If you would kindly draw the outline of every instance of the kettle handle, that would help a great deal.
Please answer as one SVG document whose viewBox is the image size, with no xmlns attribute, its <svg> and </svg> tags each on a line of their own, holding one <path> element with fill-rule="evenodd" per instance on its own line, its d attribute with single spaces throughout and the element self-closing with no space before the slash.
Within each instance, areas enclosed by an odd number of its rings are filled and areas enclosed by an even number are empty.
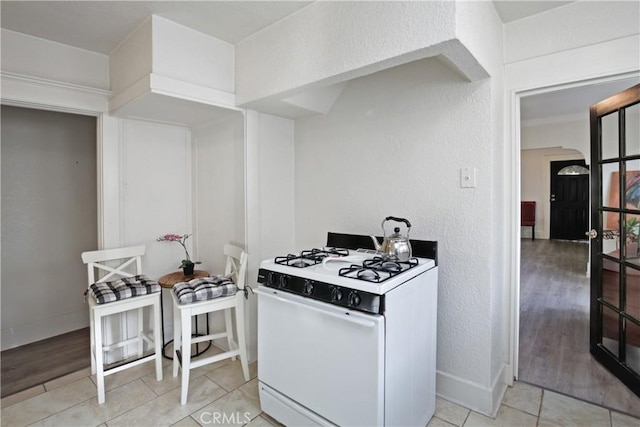
<svg viewBox="0 0 640 427">
<path fill-rule="evenodd" d="M 411 227 L 411 223 L 407 219 L 395 217 L 393 216 L 387 216 L 383 221 L 381 225 L 384 233 L 384 223 L 387 221 L 391 220 L 397 222 L 404 222 L 408 228 L 407 233 L 407 237 L 408 235 Z"/>
</svg>

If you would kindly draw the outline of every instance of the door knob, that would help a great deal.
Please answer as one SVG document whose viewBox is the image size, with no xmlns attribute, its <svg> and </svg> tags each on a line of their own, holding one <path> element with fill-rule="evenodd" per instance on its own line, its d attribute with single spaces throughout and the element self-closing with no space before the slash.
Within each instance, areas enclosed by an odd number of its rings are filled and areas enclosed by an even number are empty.
<svg viewBox="0 0 640 427">
<path fill-rule="evenodd" d="M 598 232 L 594 229 L 592 229 L 584 233 L 586 234 L 584 235 L 588 236 L 589 239 L 594 239 L 598 237 Z"/>
</svg>

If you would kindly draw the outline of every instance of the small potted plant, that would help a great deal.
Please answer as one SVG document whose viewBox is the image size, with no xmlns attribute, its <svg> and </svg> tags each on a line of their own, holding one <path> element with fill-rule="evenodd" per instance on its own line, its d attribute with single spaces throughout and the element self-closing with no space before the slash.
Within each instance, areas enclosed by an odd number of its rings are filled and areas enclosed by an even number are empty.
<svg viewBox="0 0 640 427">
<path fill-rule="evenodd" d="M 626 221 L 626 229 L 627 237 L 629 238 L 637 239 L 637 238 L 640 234 L 640 223 L 636 217 L 631 217 L 630 219 Z"/>
<path fill-rule="evenodd" d="M 190 234 L 179 235 L 177 234 L 167 234 L 158 238 L 157 241 L 161 241 L 176 242 L 180 244 L 184 248 L 185 252 L 185 259 L 183 259 L 179 267 L 183 269 L 183 274 L 186 276 L 193 275 L 194 271 L 195 264 L 201 264 L 201 261 L 191 261 L 190 256 L 185 244 L 186 240 L 190 237 Z"/>
</svg>

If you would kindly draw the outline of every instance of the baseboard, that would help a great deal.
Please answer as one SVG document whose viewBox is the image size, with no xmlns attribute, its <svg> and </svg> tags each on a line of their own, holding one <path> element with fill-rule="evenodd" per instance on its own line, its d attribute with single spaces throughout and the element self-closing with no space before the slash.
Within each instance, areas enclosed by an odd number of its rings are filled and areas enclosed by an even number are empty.
<svg viewBox="0 0 640 427">
<path fill-rule="evenodd" d="M 1 350 L 6 350 L 52 337 L 83 328 L 89 327 L 89 314 L 87 309 L 83 307 L 83 309 L 75 312 L 67 313 L 63 315 L 33 323 L 20 325 L 9 328 L 2 328 L 1 345 Z"/>
<path fill-rule="evenodd" d="M 590 260 L 588 260 L 586 266 L 586 272 L 585 274 L 586 278 L 590 278 L 591 267 Z"/>
<path fill-rule="evenodd" d="M 496 416 L 507 388 L 507 382 L 505 377 L 509 370 L 506 364 L 503 364 L 499 372 L 496 376 L 490 388 L 481 385 L 455 376 L 441 371 L 436 371 L 436 394 L 440 397 L 451 402 L 458 404 L 476 412 L 492 417 Z"/>
</svg>

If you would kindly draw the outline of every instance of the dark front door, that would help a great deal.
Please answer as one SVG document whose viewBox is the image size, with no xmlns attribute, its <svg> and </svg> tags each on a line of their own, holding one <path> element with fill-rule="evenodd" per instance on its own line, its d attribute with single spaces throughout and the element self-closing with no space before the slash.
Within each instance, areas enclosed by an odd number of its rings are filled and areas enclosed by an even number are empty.
<svg viewBox="0 0 640 427">
<path fill-rule="evenodd" d="M 590 351 L 598 361 L 620 379 L 636 394 L 640 396 L 640 181 L 640 84 L 592 106 L 590 110 L 591 120 L 592 209 L 591 214 L 591 274 Z"/>
<path fill-rule="evenodd" d="M 589 192 L 589 174 L 557 174 L 566 167 L 573 165 L 586 166 L 585 160 L 572 160 L 570 161 L 557 161 L 551 162 L 551 193 L 550 212 L 551 216 L 550 225 L 550 239 L 576 240 L 587 239 L 585 234 L 588 230 Z"/>
</svg>

